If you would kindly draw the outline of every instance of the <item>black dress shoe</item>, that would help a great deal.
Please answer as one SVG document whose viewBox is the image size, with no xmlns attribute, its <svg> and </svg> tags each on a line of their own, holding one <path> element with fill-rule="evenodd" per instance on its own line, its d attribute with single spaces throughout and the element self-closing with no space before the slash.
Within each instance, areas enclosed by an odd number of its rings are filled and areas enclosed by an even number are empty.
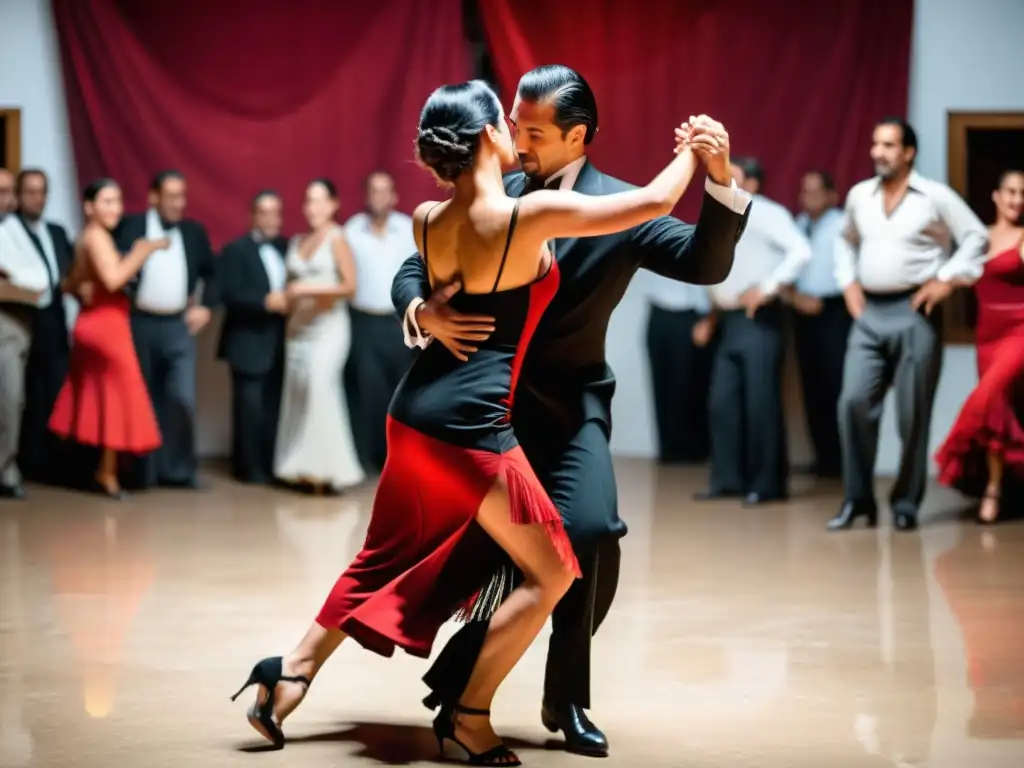
<svg viewBox="0 0 1024 768">
<path fill-rule="evenodd" d="M 553 733 L 561 730 L 564 736 L 566 751 L 587 756 L 604 757 L 608 755 L 609 747 L 607 739 L 601 730 L 591 722 L 582 708 L 572 704 L 560 705 L 545 702 L 542 707 L 541 715 L 543 726 Z"/>
<path fill-rule="evenodd" d="M 856 501 L 846 500 L 843 504 L 839 512 L 827 522 L 827 530 L 832 531 L 850 529 L 858 517 L 864 516 L 869 527 L 875 527 L 877 523 L 878 512 L 876 503 L 872 500 L 868 501 Z"/>
<path fill-rule="evenodd" d="M 730 499 L 740 498 L 744 495 L 737 491 L 726 491 L 720 490 L 709 489 L 694 493 L 693 498 L 696 501 L 708 501 Z"/>
<path fill-rule="evenodd" d="M 16 485 L 0 485 L 0 499 L 17 500 L 25 500 L 25 492 L 23 487 L 20 483 Z"/>
<path fill-rule="evenodd" d="M 893 524 L 896 529 L 900 531 L 911 531 L 917 529 L 917 517 L 916 513 L 911 512 L 904 510 L 894 512 Z"/>
</svg>

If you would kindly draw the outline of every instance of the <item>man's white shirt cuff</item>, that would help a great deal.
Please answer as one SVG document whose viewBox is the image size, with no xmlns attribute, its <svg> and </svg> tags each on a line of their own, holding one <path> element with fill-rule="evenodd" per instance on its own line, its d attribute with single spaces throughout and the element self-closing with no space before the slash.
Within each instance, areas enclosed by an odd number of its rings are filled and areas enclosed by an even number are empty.
<svg viewBox="0 0 1024 768">
<path fill-rule="evenodd" d="M 707 176 L 705 184 L 705 191 L 720 203 L 736 213 L 741 215 L 745 213 L 752 200 L 752 196 L 737 186 L 734 179 L 730 186 L 720 185 Z"/>
<path fill-rule="evenodd" d="M 411 301 L 406 311 L 402 325 L 405 345 L 409 348 L 417 348 L 425 349 L 429 342 L 429 339 L 423 335 L 416 320 L 416 311 L 420 305 L 426 302 L 421 298 L 417 297 Z"/>
</svg>

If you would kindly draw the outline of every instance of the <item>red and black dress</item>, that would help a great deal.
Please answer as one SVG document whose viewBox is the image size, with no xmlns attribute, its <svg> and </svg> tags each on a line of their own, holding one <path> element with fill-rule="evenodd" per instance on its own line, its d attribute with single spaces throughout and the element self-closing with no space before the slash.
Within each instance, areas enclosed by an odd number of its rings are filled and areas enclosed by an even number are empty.
<svg viewBox="0 0 1024 768">
<path fill-rule="evenodd" d="M 504 560 L 476 523 L 474 518 L 486 494 L 500 481 L 507 487 L 512 523 L 545 525 L 561 558 L 579 574 L 579 567 L 557 510 L 525 458 L 510 424 L 512 401 L 525 352 L 543 312 L 556 293 L 560 278 L 554 257 L 545 275 L 528 285 L 497 291 L 516 223 L 517 202 L 494 288 L 487 294 L 458 293 L 450 303 L 460 313 L 494 316 L 495 331 L 466 362 L 459 361 L 439 343 L 428 346 L 418 357 L 393 395 L 387 422 L 387 459 L 380 479 L 364 548 L 336 583 L 316 620 L 322 626 L 339 628 L 370 650 L 389 657 L 397 646 L 415 656 L 428 657 L 438 628 L 461 609 L 465 609 Z M 423 259 L 427 261 L 427 214 L 423 227 Z"/>
<path fill-rule="evenodd" d="M 1024 476 L 1024 425 L 1021 420 L 1024 401 L 1024 269 L 1019 244 L 998 254 L 986 263 L 984 273 L 974 286 L 978 302 L 976 340 L 979 383 L 966 400 L 952 429 L 936 455 L 940 482 L 973 497 L 981 497 L 988 482 L 987 453 L 994 452 L 1002 457 L 1007 475 Z"/>
</svg>

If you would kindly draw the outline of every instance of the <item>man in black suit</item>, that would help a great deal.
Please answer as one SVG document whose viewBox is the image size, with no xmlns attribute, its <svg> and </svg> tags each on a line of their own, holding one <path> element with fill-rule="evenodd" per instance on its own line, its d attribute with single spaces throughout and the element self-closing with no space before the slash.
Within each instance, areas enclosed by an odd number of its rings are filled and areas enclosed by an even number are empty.
<svg viewBox="0 0 1024 768">
<path fill-rule="evenodd" d="M 584 573 L 554 611 L 541 720 L 550 731 L 563 730 L 568 750 L 593 755 L 608 754 L 607 739 L 583 711 L 590 706 L 590 638 L 607 613 L 617 586 L 621 537 L 627 529 L 618 516 L 615 481 L 609 448 L 611 400 L 616 382 L 605 360 L 605 336 L 610 316 L 641 266 L 673 279 L 700 284 L 715 284 L 728 276 L 749 198 L 732 184 L 728 161 L 728 135 L 721 125 L 701 115 L 695 129 L 714 136 L 719 148 L 714 156 L 703 154 L 710 176 L 697 227 L 667 216 L 621 233 L 599 237 L 560 240 L 554 245 L 561 275 L 560 289 L 537 329 L 525 361 L 512 419 L 523 450 L 561 513 Z M 586 194 L 611 194 L 631 186 L 600 172 L 586 159 L 585 150 L 597 131 L 597 106 L 589 85 L 575 71 L 563 66 L 546 66 L 523 75 L 510 116 L 516 126 L 516 146 L 524 171 L 506 176 L 506 192 L 516 197 L 548 184 Z M 393 301 L 409 332 L 422 345 L 424 332 L 459 356 L 470 353 L 483 328 L 465 322 L 444 303 L 451 289 L 432 297 L 422 259 L 415 255 L 404 264 L 393 285 Z M 435 692 L 424 701 L 430 706 L 458 698 L 465 686 L 487 629 L 486 621 L 469 622 L 450 642 L 424 680 Z"/>
<path fill-rule="evenodd" d="M 36 308 L 29 312 L 31 341 L 25 370 L 24 409 L 21 422 L 18 455 L 18 464 L 25 479 L 43 482 L 65 483 L 71 480 L 68 454 L 48 428 L 51 411 L 67 374 L 69 355 L 69 337 L 61 281 L 68 275 L 73 259 L 73 247 L 64 227 L 42 218 L 48 197 L 48 178 L 44 171 L 35 168 L 21 170 L 15 182 L 17 209 L 6 225 L 12 228 L 10 242 L 40 259 L 46 269 L 47 285 L 40 296 Z M 20 495 L 20 485 L 12 491 Z"/>
<path fill-rule="evenodd" d="M 169 238 L 170 247 L 152 255 L 128 289 L 132 299 L 132 333 L 140 365 L 156 410 L 164 442 L 157 454 L 142 459 L 135 485 L 147 487 L 157 484 L 176 487 L 198 487 L 194 426 L 196 407 L 196 346 L 194 337 L 208 322 L 218 299 L 214 281 L 215 259 L 205 227 L 197 221 L 183 219 L 188 197 L 186 180 L 179 171 L 165 171 L 154 177 L 149 194 L 149 211 L 123 218 L 115 234 L 118 247 L 126 253 L 137 239 Z M 198 280 L 203 280 L 201 301 L 196 300 Z"/>
<path fill-rule="evenodd" d="M 249 483 L 270 483 L 273 477 L 273 460 L 282 390 L 285 322 L 288 305 L 285 295 L 287 239 L 280 235 L 282 223 L 282 201 L 275 192 L 263 191 L 252 201 L 252 227 L 250 232 L 225 246 L 218 263 L 218 286 L 225 313 L 218 349 L 218 358 L 228 362 L 232 375 L 232 455 L 234 475 L 239 481 Z"/>
</svg>

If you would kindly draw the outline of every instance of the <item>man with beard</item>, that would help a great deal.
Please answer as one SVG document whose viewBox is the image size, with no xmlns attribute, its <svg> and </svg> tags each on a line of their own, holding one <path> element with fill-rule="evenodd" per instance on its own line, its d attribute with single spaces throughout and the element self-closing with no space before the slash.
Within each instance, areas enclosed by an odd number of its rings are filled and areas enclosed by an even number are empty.
<svg viewBox="0 0 1024 768">
<path fill-rule="evenodd" d="M 567 750 L 597 756 L 608 754 L 608 739 L 589 719 L 591 637 L 606 616 L 617 588 L 621 538 L 627 530 L 617 513 L 617 495 L 609 444 L 614 377 L 605 360 L 605 337 L 610 317 L 639 267 L 676 280 L 706 285 L 721 282 L 729 273 L 750 198 L 732 183 L 729 161 L 729 137 L 722 125 L 702 114 L 681 129 L 686 136 L 711 136 L 717 149 L 697 152 L 708 167 L 709 176 L 699 221 L 696 227 L 666 216 L 614 235 L 558 240 L 553 247 L 561 275 L 559 291 L 541 320 L 524 361 L 512 417 L 517 438 L 541 481 L 558 508 L 584 572 L 553 612 L 541 721 L 551 731 L 563 731 Z M 536 67 L 521 78 L 511 114 L 522 171 L 505 176 L 506 192 L 517 197 L 547 186 L 600 196 L 626 190 L 631 186 L 602 173 L 589 162 L 585 151 L 598 130 L 596 99 L 590 87 L 578 73 L 563 65 Z M 474 352 L 474 344 L 488 337 L 489 319 L 460 316 L 445 303 L 459 286 L 442 287 L 432 295 L 421 256 L 408 259 L 394 281 L 392 298 L 409 334 L 425 345 L 423 332 L 461 359 Z M 434 692 L 424 701 L 430 707 L 457 700 L 464 689 L 487 628 L 486 612 L 475 617 L 451 640 L 424 679 Z M 494 606 L 504 589 L 499 588 L 477 604 Z"/>
<path fill-rule="evenodd" d="M 973 283 L 982 273 L 987 240 L 986 228 L 964 201 L 948 186 L 922 177 L 913 169 L 917 154 L 916 132 L 901 118 L 886 118 L 875 126 L 870 153 L 877 175 L 854 186 L 848 193 L 840 239 L 836 243 L 836 278 L 854 322 L 848 344 L 838 411 L 845 499 L 838 514 L 828 521 L 828 530 L 846 529 L 861 515 L 872 525 L 877 522 L 877 507 L 872 483 L 883 399 L 890 386 L 895 386 L 897 420 L 902 449 L 898 474 L 889 497 L 896 530 L 914 530 L 927 481 L 929 429 L 942 360 L 942 304 L 956 285 Z"/>
</svg>

